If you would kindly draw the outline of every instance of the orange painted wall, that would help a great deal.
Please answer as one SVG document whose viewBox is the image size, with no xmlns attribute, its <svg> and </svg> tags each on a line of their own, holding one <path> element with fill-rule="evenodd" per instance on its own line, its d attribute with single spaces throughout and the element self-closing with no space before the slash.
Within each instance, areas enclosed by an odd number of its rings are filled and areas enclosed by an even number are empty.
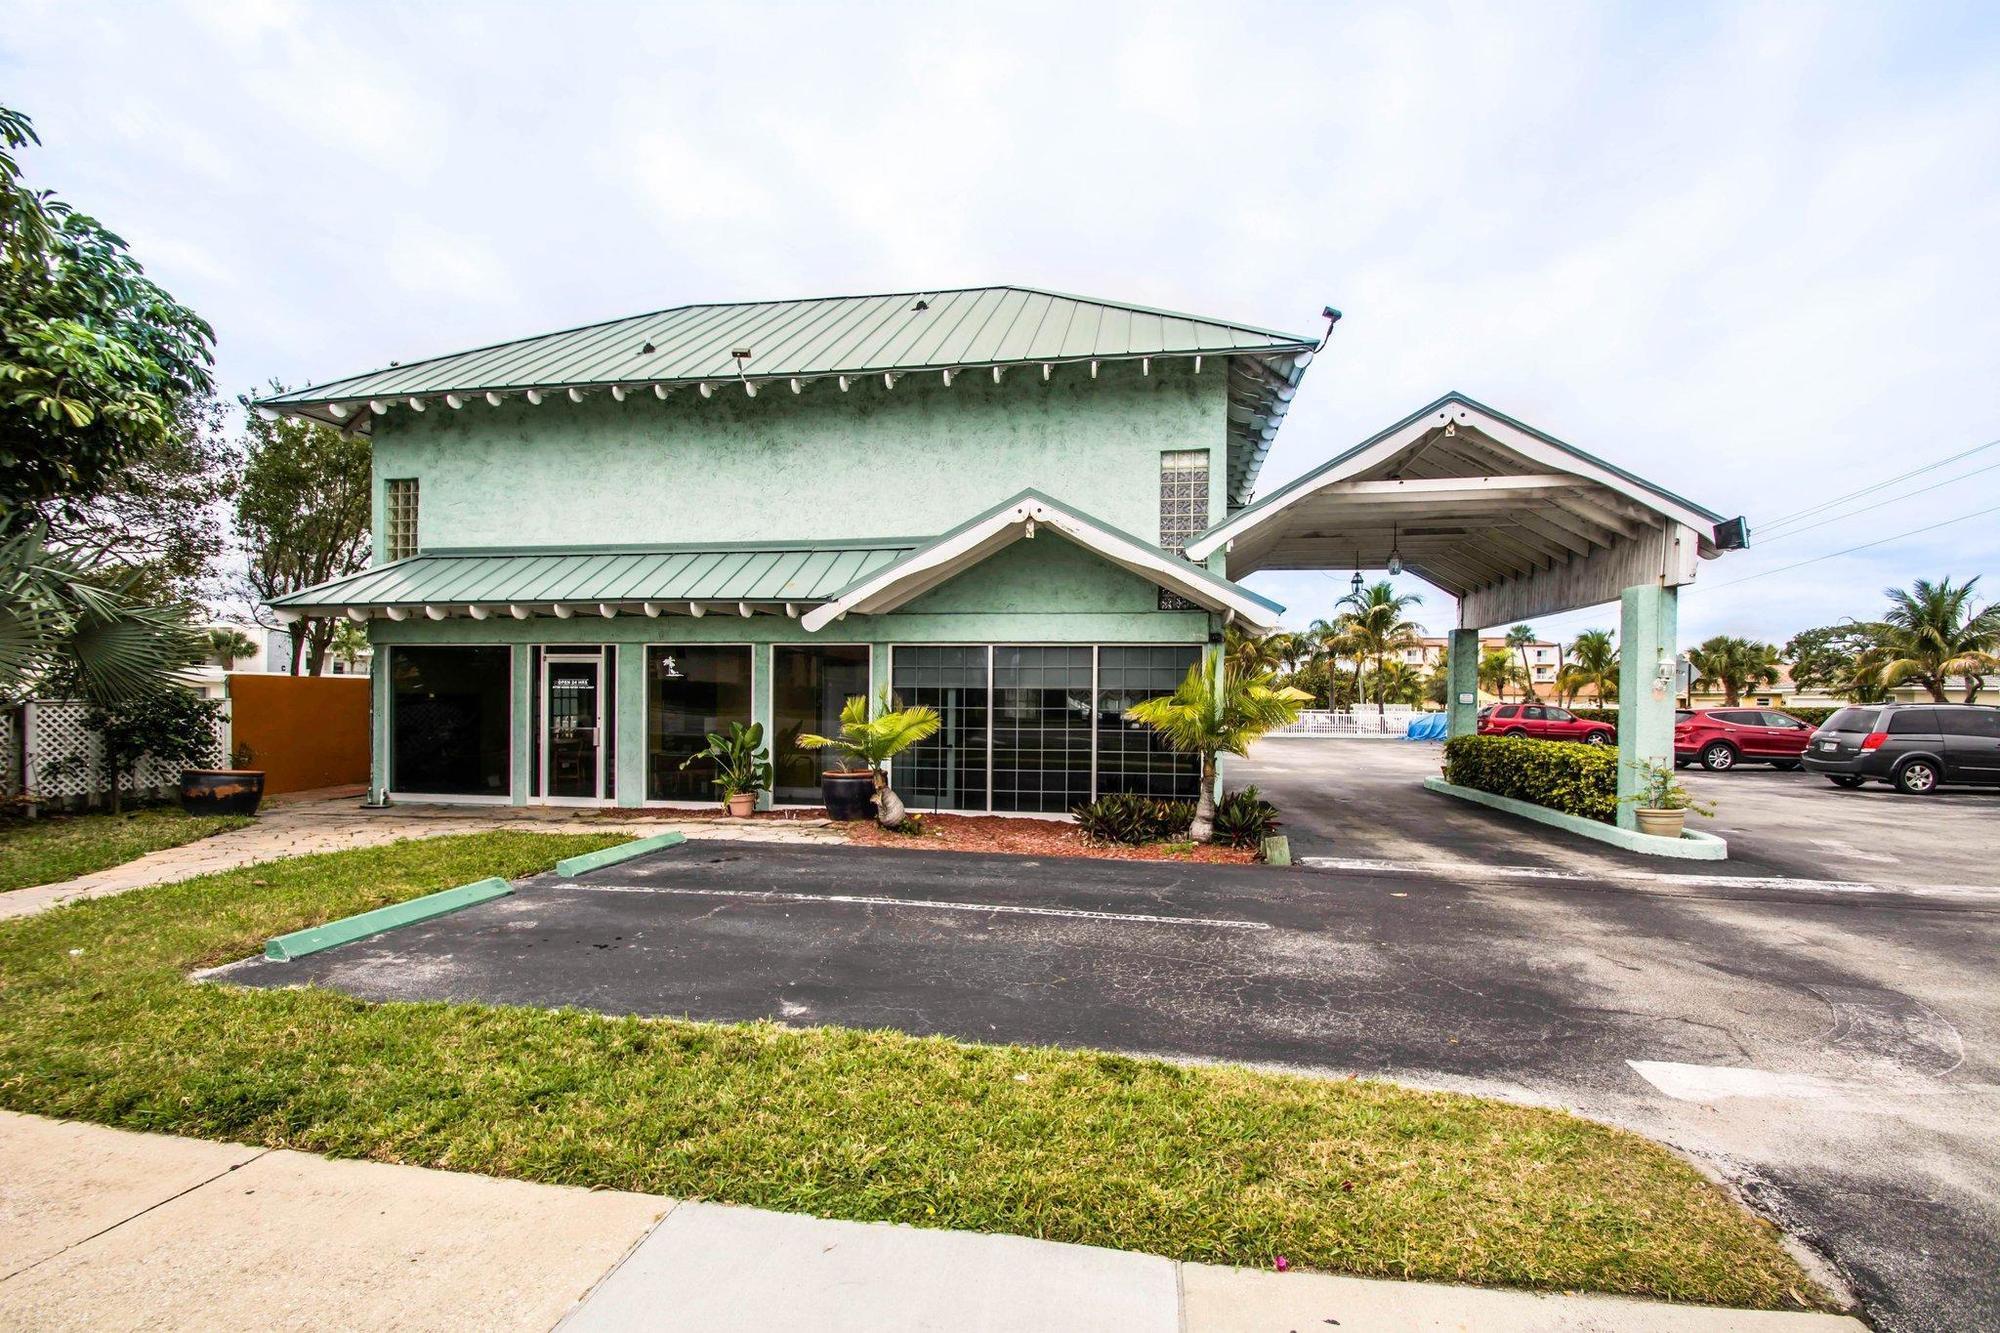
<svg viewBox="0 0 2000 1333">
<path fill-rule="evenodd" d="M 370 739 L 370 680 L 364 676 L 301 677 L 240 673 L 227 677 L 233 747 L 250 749 L 244 767 L 265 770 L 267 795 L 345 784 L 365 784 L 369 777 Z"/>
</svg>

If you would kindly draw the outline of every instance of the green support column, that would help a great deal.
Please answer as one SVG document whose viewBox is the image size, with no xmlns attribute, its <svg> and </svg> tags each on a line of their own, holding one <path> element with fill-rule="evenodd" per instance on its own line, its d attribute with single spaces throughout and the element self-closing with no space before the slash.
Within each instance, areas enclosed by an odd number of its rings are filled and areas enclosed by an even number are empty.
<svg viewBox="0 0 2000 1333">
<path fill-rule="evenodd" d="M 647 686 L 644 644 L 622 643 L 617 646 L 616 720 L 617 754 L 616 804 L 621 807 L 639 807 L 645 800 L 647 743 L 646 726 Z"/>
<path fill-rule="evenodd" d="M 1639 765 L 1650 759 L 1672 765 L 1674 700 L 1671 668 L 1677 643 L 1677 589 L 1656 585 L 1642 585 L 1624 589 L 1621 600 L 1618 749 L 1619 755 L 1617 823 L 1624 828 L 1637 828 L 1635 805 L 1626 799 L 1637 790 L 1640 780 Z"/>
<path fill-rule="evenodd" d="M 1449 638 L 1449 674 L 1446 705 L 1449 737 L 1472 735 L 1477 731 L 1477 696 L 1480 649 L 1480 633 L 1478 628 L 1451 630 Z"/>
<path fill-rule="evenodd" d="M 776 758 L 773 685 L 775 672 L 774 645 L 770 643 L 752 644 L 752 687 L 751 708 L 752 722 L 763 726 L 767 746 Z M 766 790 L 758 794 L 758 809 L 770 809 L 774 802 L 773 792 Z"/>
<path fill-rule="evenodd" d="M 388 669 L 389 647 L 379 643 L 373 645 L 371 660 L 371 716 L 370 721 L 372 741 L 370 788 L 370 801 L 376 803 L 386 803 L 390 779 L 390 681 Z"/>
<path fill-rule="evenodd" d="M 531 788 L 530 759 L 532 752 L 530 732 L 533 716 L 531 700 L 538 683 L 533 680 L 528 645 L 516 643 L 511 648 L 511 703 L 513 720 L 510 789 L 510 803 L 519 806 L 527 805 Z"/>
</svg>

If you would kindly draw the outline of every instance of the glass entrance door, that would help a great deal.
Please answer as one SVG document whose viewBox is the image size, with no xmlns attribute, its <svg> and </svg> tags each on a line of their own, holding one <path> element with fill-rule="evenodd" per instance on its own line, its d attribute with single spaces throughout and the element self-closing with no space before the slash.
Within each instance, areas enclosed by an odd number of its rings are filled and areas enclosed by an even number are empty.
<svg viewBox="0 0 2000 1333">
<path fill-rule="evenodd" d="M 544 738 L 543 751 L 545 768 L 543 790 L 551 800 L 596 800 L 602 796 L 602 726 L 600 682 L 601 660 L 596 654 L 587 658 L 549 656 L 545 659 Z"/>
</svg>

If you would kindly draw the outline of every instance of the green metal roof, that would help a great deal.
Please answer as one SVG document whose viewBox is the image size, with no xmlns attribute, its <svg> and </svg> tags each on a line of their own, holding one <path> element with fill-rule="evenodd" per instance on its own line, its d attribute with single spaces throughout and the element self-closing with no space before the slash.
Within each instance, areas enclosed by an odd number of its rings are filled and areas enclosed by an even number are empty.
<svg viewBox="0 0 2000 1333">
<path fill-rule="evenodd" d="M 274 599 L 272 607 L 293 608 L 545 605 L 556 602 L 700 602 L 815 603 L 873 571 L 907 556 L 923 539 L 899 539 L 879 542 L 827 542 L 760 545 L 718 544 L 665 547 L 555 547 L 428 551 Z"/>
<path fill-rule="evenodd" d="M 569 390 L 591 392 L 714 383 L 719 387 L 743 374 L 756 381 L 1154 358 L 1225 358 L 1229 367 L 1230 502 L 1244 504 L 1317 339 L 1239 323 L 1022 287 L 1000 286 L 781 301 L 683 306 L 387 367 L 273 396 L 257 405 L 352 429 L 367 429 L 370 402 L 388 408 L 427 398 Z M 732 356 L 740 348 L 752 353 L 744 362 Z"/>
</svg>

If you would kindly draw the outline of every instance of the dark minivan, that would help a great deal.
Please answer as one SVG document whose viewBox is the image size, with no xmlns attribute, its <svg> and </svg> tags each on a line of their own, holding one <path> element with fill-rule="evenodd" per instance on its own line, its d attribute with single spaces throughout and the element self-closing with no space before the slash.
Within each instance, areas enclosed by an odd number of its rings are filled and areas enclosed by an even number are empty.
<svg viewBox="0 0 2000 1333">
<path fill-rule="evenodd" d="M 1851 789 L 1871 780 L 1886 781 L 1905 794 L 1926 795 L 1947 784 L 2000 785 L 2000 708 L 1978 704 L 1888 704 L 1843 707 L 1816 731 L 1802 757 L 1806 769 L 1826 775 L 1835 785 Z"/>
</svg>

